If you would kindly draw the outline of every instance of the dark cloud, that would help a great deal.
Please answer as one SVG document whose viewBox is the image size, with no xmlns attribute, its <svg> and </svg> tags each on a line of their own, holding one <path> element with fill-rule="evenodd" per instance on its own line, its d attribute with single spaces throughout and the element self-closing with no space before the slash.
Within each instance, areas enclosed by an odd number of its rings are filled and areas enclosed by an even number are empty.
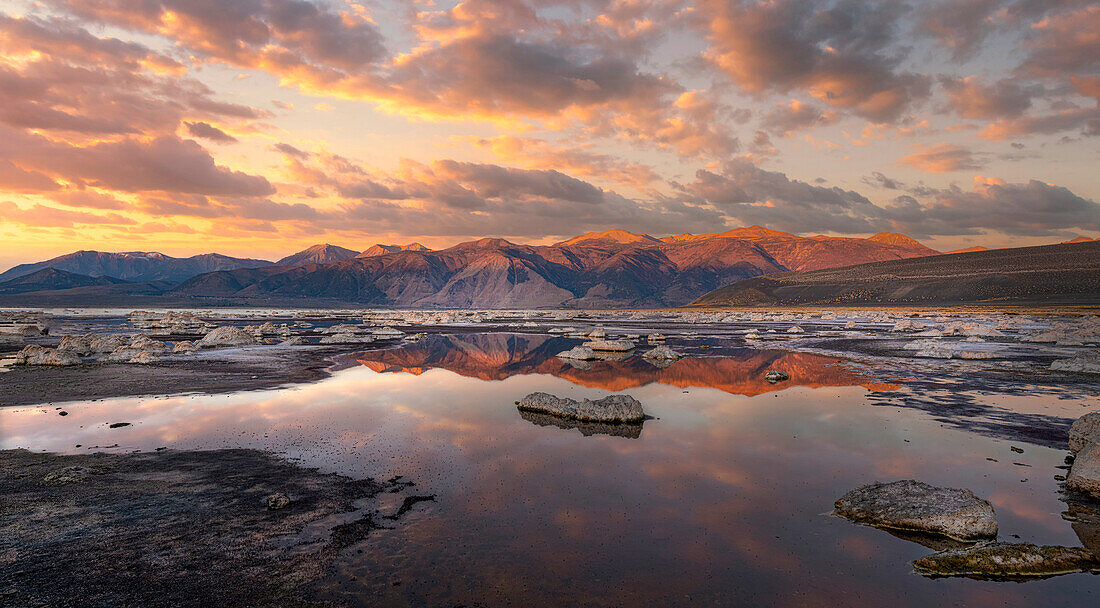
<svg viewBox="0 0 1100 608">
<path fill-rule="evenodd" d="M 978 49 L 982 43 L 995 29 L 995 20 L 994 13 L 1005 4 L 1007 0 L 946 0 L 927 4 L 920 11 L 919 27 L 926 33 L 934 37 L 940 45 L 950 50 L 954 59 L 959 62 L 970 58 Z"/>
<path fill-rule="evenodd" d="M 188 132 L 191 136 L 210 140 L 221 143 L 236 143 L 238 140 L 219 129 L 205 122 L 185 122 Z"/>
<path fill-rule="evenodd" d="M 817 4 L 792 0 L 777 0 L 763 3 L 741 0 L 708 0 L 698 7 L 698 24 L 708 32 L 710 40 L 709 59 L 738 85 L 750 92 L 786 92 L 794 89 L 805 90 L 818 99 L 835 107 L 849 109 L 866 118 L 880 122 L 894 120 L 906 112 L 913 103 L 928 96 L 930 89 L 930 77 L 897 69 L 904 55 L 893 47 L 898 28 L 897 21 L 909 8 L 899 1 L 878 3 L 843 1 Z"/>
<path fill-rule="evenodd" d="M 788 136 L 797 131 L 830 125 L 838 121 L 840 117 L 834 112 L 828 111 L 824 112 L 810 104 L 803 103 L 797 100 L 793 100 L 786 104 L 777 104 L 765 115 L 762 124 L 765 129 L 777 135 Z"/>
</svg>

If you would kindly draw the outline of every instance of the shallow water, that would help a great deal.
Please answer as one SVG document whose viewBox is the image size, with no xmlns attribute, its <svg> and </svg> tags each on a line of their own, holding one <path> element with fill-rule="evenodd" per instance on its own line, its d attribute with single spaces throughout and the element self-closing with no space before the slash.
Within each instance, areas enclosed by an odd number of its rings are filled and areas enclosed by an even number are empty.
<svg viewBox="0 0 1100 608">
<path fill-rule="evenodd" d="M 1032 441 L 997 424 L 1012 417 L 1049 424 L 1053 430 L 1100 404 L 1094 390 L 1051 399 L 1046 387 L 1018 383 L 1009 391 L 947 383 L 939 390 L 968 409 L 962 418 L 912 405 L 930 397 L 927 381 L 916 387 L 893 371 L 846 364 L 832 356 L 749 349 L 716 350 L 659 368 L 636 358 L 577 367 L 553 358 L 563 339 L 515 334 L 476 334 L 439 338 L 355 357 L 354 364 L 323 381 L 288 389 L 230 394 L 117 399 L 0 410 L 0 447 L 68 452 L 235 447 L 268 448 L 310 466 L 360 477 L 404 476 L 436 501 L 417 503 L 406 518 L 345 551 L 324 593 L 358 605 L 866 605 L 1091 605 L 1100 591 L 1100 577 L 1078 574 L 1022 584 L 924 578 L 913 573 L 910 563 L 930 549 L 829 515 L 834 500 L 850 489 L 870 481 L 915 478 L 937 485 L 969 488 L 995 504 L 1002 539 L 1077 546 L 1055 478 L 1067 452 L 1048 441 Z M 513 402 L 536 390 L 580 399 L 622 391 L 639 399 L 653 418 L 632 434 L 605 428 L 561 428 L 544 419 L 527 420 Z M 759 378 L 771 366 L 791 372 L 791 381 L 771 386 Z"/>
</svg>

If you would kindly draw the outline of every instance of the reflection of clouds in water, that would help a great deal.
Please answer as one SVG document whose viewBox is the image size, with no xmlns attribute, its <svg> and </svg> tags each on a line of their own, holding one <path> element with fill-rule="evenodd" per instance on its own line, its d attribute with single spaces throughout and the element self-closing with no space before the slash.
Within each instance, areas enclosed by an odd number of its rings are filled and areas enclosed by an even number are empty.
<svg viewBox="0 0 1100 608">
<path fill-rule="evenodd" d="M 345 565 L 345 573 L 381 589 L 395 576 L 408 581 L 403 590 L 462 603 L 485 597 L 513 603 L 559 604 L 586 597 L 594 604 L 675 603 L 687 595 L 715 601 L 777 603 L 804 601 L 934 603 L 970 590 L 935 585 L 909 575 L 909 561 L 928 551 L 878 531 L 825 516 L 836 497 L 855 486 L 877 479 L 914 477 L 945 486 L 967 487 L 995 501 L 1003 533 L 1050 544 L 1075 544 L 1074 532 L 1056 516 L 1061 507 L 1049 474 L 1020 485 L 1019 469 L 987 463 L 984 457 L 1006 451 L 1005 443 L 953 429 L 908 408 L 870 407 L 864 387 L 798 388 L 744 398 L 718 390 L 650 383 L 629 390 L 654 417 L 635 441 L 530 423 L 515 409 L 514 400 L 536 389 L 572 398 L 604 396 L 608 392 L 549 375 L 520 373 L 492 383 L 436 368 L 417 375 L 381 373 L 357 366 L 318 383 L 288 389 L 215 396 L 116 399 L 64 406 L 70 416 L 60 417 L 50 407 L 0 410 L 4 446 L 23 445 L 36 449 L 73 450 L 73 445 L 120 445 L 119 450 L 235 446 L 271 448 L 316 466 L 359 476 L 406 475 L 439 501 L 414 513 L 401 528 L 368 539 L 365 553 Z M 1059 451 L 1032 446 L 1026 454 L 1035 471 L 1050 471 L 1063 458 Z M 456 586 L 446 593 L 438 581 L 447 572 Z M 134 422 L 123 429 L 107 429 L 106 422 Z M 987 592 L 1002 601 L 1011 590 Z M 1023 409 L 1026 401 L 1000 405 Z"/>
</svg>

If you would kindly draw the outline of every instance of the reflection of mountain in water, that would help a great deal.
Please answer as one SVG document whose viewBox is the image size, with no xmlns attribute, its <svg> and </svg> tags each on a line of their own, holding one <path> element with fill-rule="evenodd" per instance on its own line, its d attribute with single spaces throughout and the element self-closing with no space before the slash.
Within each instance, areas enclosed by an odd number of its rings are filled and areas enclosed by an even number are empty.
<svg viewBox="0 0 1100 608">
<path fill-rule="evenodd" d="M 733 394 L 753 396 L 793 386 L 863 386 L 873 389 L 886 388 L 850 369 L 836 365 L 837 359 L 813 354 L 766 350 L 741 349 L 724 356 L 690 357 L 678 360 L 665 367 L 654 366 L 637 355 L 618 361 L 593 361 L 590 365 L 576 366 L 557 358 L 556 354 L 577 345 L 578 340 L 553 336 L 492 333 L 491 334 L 435 335 L 397 349 L 367 352 L 358 357 L 359 362 L 378 372 L 402 372 L 418 374 L 429 369 L 445 369 L 465 376 L 488 380 L 501 380 L 514 375 L 533 374 L 549 374 L 586 387 L 620 391 L 656 382 L 679 387 L 698 387 L 715 388 Z M 788 372 L 791 380 L 775 385 L 769 384 L 763 378 L 765 371 L 773 368 Z"/>
</svg>

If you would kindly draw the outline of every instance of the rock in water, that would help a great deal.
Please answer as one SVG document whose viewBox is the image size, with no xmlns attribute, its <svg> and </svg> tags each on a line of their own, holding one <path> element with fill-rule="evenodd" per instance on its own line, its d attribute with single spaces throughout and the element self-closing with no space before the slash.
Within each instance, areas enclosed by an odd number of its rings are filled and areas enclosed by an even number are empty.
<svg viewBox="0 0 1100 608">
<path fill-rule="evenodd" d="M 988 542 L 962 549 L 953 549 L 939 552 L 916 560 L 913 564 L 917 571 L 926 576 L 962 576 L 978 578 L 1044 577 L 1077 572 L 1099 570 L 1100 565 L 1090 551 L 1082 547 L 1042 546 L 1025 543 Z"/>
<path fill-rule="evenodd" d="M 584 399 L 580 401 L 567 398 L 562 398 L 542 392 L 535 392 L 524 397 L 517 405 L 519 410 L 543 413 L 588 422 L 641 422 L 646 418 L 639 401 L 628 395 L 611 395 L 595 401 Z"/>
<path fill-rule="evenodd" d="M 270 510 L 277 510 L 282 509 L 289 505 L 291 501 L 289 497 L 282 493 L 277 493 L 267 496 L 266 500 L 267 508 Z"/>
<path fill-rule="evenodd" d="M 667 346 L 659 346 L 643 354 L 643 358 L 650 359 L 673 360 L 678 360 L 684 356 Z"/>
<path fill-rule="evenodd" d="M 770 370 L 765 373 L 764 377 L 766 381 L 772 384 L 775 384 L 779 382 L 788 380 L 789 376 L 787 373 L 779 371 L 774 370 Z"/>
<path fill-rule="evenodd" d="M 998 528 L 993 507 L 989 502 L 974 495 L 970 490 L 935 487 L 915 480 L 902 480 L 889 483 L 874 482 L 851 491 L 835 502 L 836 514 L 854 521 L 880 527 L 939 534 L 957 540 L 968 541 L 996 537 Z"/>
<path fill-rule="evenodd" d="M 597 340 L 592 340 L 584 343 L 583 346 L 587 347 L 595 351 L 625 352 L 632 351 L 635 347 L 634 342 L 627 340 L 606 340 L 601 339 Z"/>
<path fill-rule="evenodd" d="M 1094 443 L 1089 443 L 1076 454 L 1072 467 L 1066 481 L 1066 488 L 1088 494 L 1100 499 L 1100 444 Z"/>
<path fill-rule="evenodd" d="M 1072 453 L 1076 454 L 1091 443 L 1100 444 L 1100 412 L 1092 412 L 1077 419 L 1072 425 L 1069 432 L 1069 449 Z"/>
<path fill-rule="evenodd" d="M 212 330 L 195 344 L 200 348 L 229 347 L 255 345 L 259 343 L 252 334 L 242 328 L 231 326 L 222 326 Z"/>
<path fill-rule="evenodd" d="M 561 352 L 556 355 L 558 358 L 584 361 L 595 360 L 597 357 L 592 349 L 585 346 L 577 346 L 569 350 Z"/>
</svg>

